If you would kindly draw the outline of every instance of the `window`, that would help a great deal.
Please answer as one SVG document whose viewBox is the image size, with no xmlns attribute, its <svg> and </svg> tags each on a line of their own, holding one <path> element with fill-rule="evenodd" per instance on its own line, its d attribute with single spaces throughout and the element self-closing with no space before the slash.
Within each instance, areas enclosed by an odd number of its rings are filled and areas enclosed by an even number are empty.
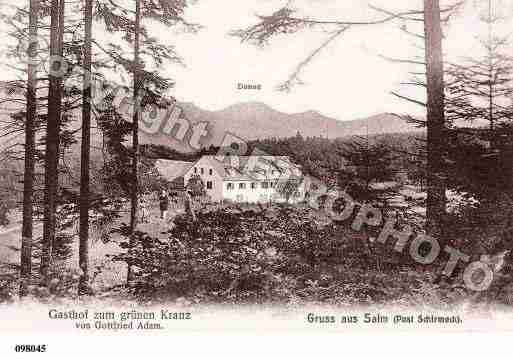
<svg viewBox="0 0 513 359">
<path fill-rule="evenodd" d="M 200 172 L 203 176 L 204 172 L 204 168 L 200 168 Z"/>
<path fill-rule="evenodd" d="M 206 184 L 206 188 L 208 189 L 212 189 L 213 187 L 213 182 L 211 181 L 207 181 Z"/>
<path fill-rule="evenodd" d="M 262 183 L 261 185 L 263 189 L 267 189 L 269 187 L 269 183 L 267 182 L 262 182 Z"/>
<path fill-rule="evenodd" d="M 233 190 L 234 188 L 234 183 L 229 182 L 228 184 L 227 182 L 227 190 Z"/>
<path fill-rule="evenodd" d="M 239 189 L 245 189 L 246 187 L 246 183 L 239 183 Z"/>
<path fill-rule="evenodd" d="M 210 176 L 213 175 L 213 170 L 211 169 L 209 169 L 209 174 Z"/>
<path fill-rule="evenodd" d="M 194 167 L 194 173 L 197 173 L 197 167 Z"/>
<path fill-rule="evenodd" d="M 257 188 L 257 184 L 254 182 L 253 181 L 250 185 L 251 190 L 252 189 L 256 189 Z"/>
<path fill-rule="evenodd" d="M 271 181 L 270 183 L 270 187 L 273 188 L 274 188 L 275 183 Z"/>
</svg>

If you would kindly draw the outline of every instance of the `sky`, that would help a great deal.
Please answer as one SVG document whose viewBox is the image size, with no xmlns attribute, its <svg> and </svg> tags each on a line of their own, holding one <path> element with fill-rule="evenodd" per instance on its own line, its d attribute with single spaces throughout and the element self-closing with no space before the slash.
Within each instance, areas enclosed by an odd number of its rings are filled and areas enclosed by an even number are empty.
<svg viewBox="0 0 513 359">
<path fill-rule="evenodd" d="M 207 109 L 216 110 L 241 101 L 259 101 L 285 112 L 297 112 L 315 110 L 340 120 L 349 120 L 384 112 L 394 112 L 423 114 L 423 108 L 395 97 L 389 92 L 394 91 L 421 99 L 425 96 L 421 89 L 400 85 L 410 79 L 409 71 L 417 71 L 418 67 L 390 62 L 379 55 L 397 58 L 412 58 L 423 54 L 415 40 L 400 31 L 398 22 L 377 26 L 354 27 L 324 50 L 305 70 L 301 77 L 305 84 L 295 88 L 289 93 L 277 92 L 275 87 L 285 81 L 297 65 L 329 35 L 325 32 L 309 30 L 277 39 L 263 50 L 248 44 L 241 44 L 239 40 L 226 35 L 231 29 L 243 27 L 255 22 L 254 13 L 268 14 L 283 5 L 285 1 L 259 0 L 229 1 L 230 6 L 219 10 L 219 0 L 201 0 L 190 12 L 190 18 L 204 25 L 206 29 L 194 37 L 171 39 L 185 58 L 187 69 L 169 69 L 169 74 L 177 80 L 175 97 L 192 102 Z M 314 18 L 356 20 L 382 17 L 371 9 L 366 1 L 311 0 L 307 1 L 293 1 L 292 6 Z M 479 48 L 475 38 L 480 32 L 475 4 L 469 4 L 445 31 L 444 51 L 456 57 L 475 53 Z M 372 5 L 394 10 L 421 8 L 422 1 L 413 0 L 374 0 Z M 242 91 L 235 88 L 238 82 L 258 83 L 263 87 L 261 91 Z M 423 30 L 409 25 L 412 30 Z"/>
<path fill-rule="evenodd" d="M 390 93 L 394 91 L 423 101 L 423 89 L 400 85 L 412 79 L 409 72 L 423 70 L 412 65 L 391 62 L 382 56 L 411 59 L 422 54 L 418 41 L 399 30 L 402 23 L 394 22 L 382 25 L 353 27 L 326 48 L 304 70 L 300 76 L 304 84 L 293 88 L 291 92 L 278 92 L 275 87 L 287 79 L 297 65 L 309 55 L 329 34 L 321 29 L 303 31 L 299 33 L 274 39 L 264 49 L 248 44 L 241 44 L 240 39 L 227 35 L 231 30 L 245 27 L 256 22 L 255 14 L 268 14 L 289 2 L 301 14 L 320 19 L 343 20 L 364 20 L 380 18 L 384 15 L 370 9 L 369 4 L 391 10 L 421 9 L 421 0 L 376 0 L 366 1 L 308 0 L 199 0 L 184 14 L 188 20 L 202 25 L 203 29 L 197 34 L 180 34 L 160 26 L 146 24 L 164 43 L 174 45 L 187 66 L 165 65 L 163 73 L 177 81 L 171 94 L 181 101 L 191 102 L 205 110 L 219 110 L 239 102 L 257 101 L 265 103 L 280 111 L 289 113 L 313 110 L 342 121 L 357 119 L 383 112 L 407 113 L 423 116 L 425 109 L 419 106 L 397 98 Z M 452 59 L 479 53 L 480 49 L 476 36 L 483 35 L 483 24 L 479 23 L 478 13 L 483 0 L 467 0 L 468 4 L 444 30 L 444 52 Z M 258 84 L 262 86 L 261 90 L 237 90 L 237 83 Z M 513 12 L 512 0 L 493 0 L 496 5 Z M 503 32 L 513 28 L 512 19 L 506 19 L 497 30 Z M 422 31 L 421 24 L 407 24 L 409 30 Z"/>
</svg>

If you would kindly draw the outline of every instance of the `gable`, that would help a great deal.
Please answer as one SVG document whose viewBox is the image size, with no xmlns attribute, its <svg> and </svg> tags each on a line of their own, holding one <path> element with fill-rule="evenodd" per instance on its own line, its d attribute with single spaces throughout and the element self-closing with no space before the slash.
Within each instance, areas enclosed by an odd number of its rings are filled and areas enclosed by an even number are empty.
<svg viewBox="0 0 513 359">
<path fill-rule="evenodd" d="M 288 156 L 226 156 L 223 162 L 217 160 L 215 156 L 203 156 L 191 166 L 188 172 L 189 176 L 195 173 L 200 174 L 200 169 L 204 168 L 207 172 L 211 167 L 215 173 L 224 180 L 233 181 L 248 181 L 277 179 L 283 176 L 301 176 L 300 167 L 291 162 Z M 197 172 L 194 172 L 194 168 L 197 168 Z"/>
<path fill-rule="evenodd" d="M 179 161 L 171 160 L 159 159 L 155 162 L 155 166 L 158 172 L 169 181 L 173 181 L 179 178 L 184 176 L 192 166 L 194 164 L 191 162 Z"/>
<path fill-rule="evenodd" d="M 211 160 L 209 157 L 211 156 L 203 156 L 191 165 L 187 172 L 187 176 L 191 176 L 195 174 L 201 174 L 201 168 L 205 169 L 204 170 L 204 174 L 208 174 L 208 170 L 212 169 L 215 174 L 219 177 L 224 177 L 224 170 L 219 162 L 215 160 Z M 195 172 L 195 168 L 197 169 Z"/>
</svg>

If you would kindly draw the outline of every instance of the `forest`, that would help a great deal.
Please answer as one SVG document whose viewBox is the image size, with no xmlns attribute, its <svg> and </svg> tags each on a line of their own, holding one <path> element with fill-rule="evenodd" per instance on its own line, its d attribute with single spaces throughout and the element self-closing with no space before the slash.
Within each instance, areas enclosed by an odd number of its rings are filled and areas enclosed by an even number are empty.
<svg viewBox="0 0 513 359">
<path fill-rule="evenodd" d="M 419 66 L 405 85 L 423 89 L 425 100 L 394 92 L 394 96 L 423 107 L 424 116 L 396 114 L 419 128 L 419 132 L 360 136 L 330 139 L 297 132 L 296 136 L 247 141 L 247 154 L 256 150 L 276 156 L 287 156 L 302 168 L 303 174 L 329 189 L 345 193 L 355 201 L 358 213 L 372 207 L 384 214 L 379 225 L 392 218 L 397 232 L 408 229 L 437 240 L 441 255 L 423 266 L 410 255 L 416 240 L 407 235 L 410 251 L 399 252 L 381 240 L 380 229 L 369 223 L 358 228 L 339 216 L 348 204 L 327 194 L 299 204 L 212 203 L 202 197 L 202 189 L 187 189 L 172 206 L 170 220 L 158 218 L 157 198 L 159 190 L 170 184 L 155 168 L 157 158 L 192 162 L 204 155 L 226 151 L 221 143 L 186 154 L 164 145 L 140 143 L 142 125 L 177 102 L 169 93 L 176 80 L 165 77 L 163 67 L 185 63 L 176 48 L 151 32 L 163 29 L 193 36 L 202 30 L 202 25 L 188 21 L 186 13 L 196 2 L 184 0 L 79 0 L 30 0 L 26 3 L 1 5 L 0 21 L 10 39 L 1 60 L 13 64 L 18 79 L 1 81 L 1 108 L 0 229 L 0 295 L 0 302 L 14 302 L 28 298 L 42 301 L 123 298 L 138 302 L 245 303 L 368 305 L 379 303 L 448 308 L 463 303 L 509 305 L 513 302 L 513 205 L 513 61 L 509 40 L 496 29 L 504 26 L 505 11 L 489 2 L 423 0 L 421 9 L 399 11 L 376 8 L 373 19 L 323 19 L 305 15 L 287 5 L 227 34 L 240 40 L 240 46 L 268 47 L 276 37 L 301 35 L 314 30 L 328 35 L 277 90 L 288 92 L 302 84 L 301 74 L 324 49 L 347 32 L 383 24 L 398 27 L 419 43 L 420 55 L 413 59 L 388 59 L 393 62 Z M 487 29 L 479 55 L 453 61 L 443 50 L 443 32 L 464 8 L 482 12 L 481 20 Z M 451 262 L 446 247 L 462 252 L 459 263 L 447 275 L 446 262 Z M 469 290 L 468 282 L 484 282 L 489 271 L 493 279 L 484 291 Z M 484 269 L 469 280 L 465 263 L 481 263 Z M 119 94 L 132 106 L 128 114 L 120 112 Z M 426 259 L 433 246 L 415 248 Z M 140 220 L 143 212 L 149 212 L 150 221 Z"/>
</svg>

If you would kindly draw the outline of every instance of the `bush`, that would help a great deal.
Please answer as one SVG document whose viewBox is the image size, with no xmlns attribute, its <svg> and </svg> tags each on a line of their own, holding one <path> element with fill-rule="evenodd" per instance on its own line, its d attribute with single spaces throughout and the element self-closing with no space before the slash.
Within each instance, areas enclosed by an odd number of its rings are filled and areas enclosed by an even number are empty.
<svg viewBox="0 0 513 359">
<path fill-rule="evenodd" d="M 226 209 L 198 214 L 197 222 L 193 222 L 185 215 L 176 218 L 172 229 L 168 231 L 169 238 L 165 240 L 153 238 L 142 232 L 137 232 L 134 247 L 124 244 L 128 252 L 117 256 L 113 259 L 135 266 L 137 279 L 132 288 L 133 293 L 143 300 L 166 300 L 184 297 L 196 302 L 225 303 L 229 302 L 246 303 L 310 301 L 334 302 L 349 301 L 360 303 L 372 300 L 381 301 L 399 296 L 403 289 L 390 290 L 383 288 L 401 287 L 405 281 L 396 282 L 396 277 L 376 271 L 375 260 L 376 254 L 367 250 L 364 237 L 349 230 L 346 225 L 327 222 L 315 217 L 313 210 L 279 206 L 265 211 Z M 127 237 L 129 228 L 125 227 L 120 230 Z M 381 285 L 387 279 L 388 285 Z"/>
</svg>

